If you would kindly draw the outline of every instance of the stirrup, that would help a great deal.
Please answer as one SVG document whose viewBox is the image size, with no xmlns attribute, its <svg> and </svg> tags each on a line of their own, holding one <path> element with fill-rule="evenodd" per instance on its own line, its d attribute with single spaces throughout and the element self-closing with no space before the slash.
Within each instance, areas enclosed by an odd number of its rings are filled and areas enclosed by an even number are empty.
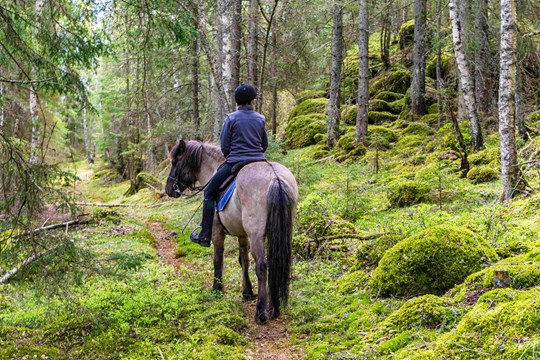
<svg viewBox="0 0 540 360">
<path fill-rule="evenodd" d="M 206 238 L 201 238 L 201 234 L 196 231 L 202 227 L 200 226 L 196 228 L 195 228 L 190 235 L 190 241 L 191 241 L 200 245 L 204 247 L 210 247 L 211 240 Z"/>
</svg>

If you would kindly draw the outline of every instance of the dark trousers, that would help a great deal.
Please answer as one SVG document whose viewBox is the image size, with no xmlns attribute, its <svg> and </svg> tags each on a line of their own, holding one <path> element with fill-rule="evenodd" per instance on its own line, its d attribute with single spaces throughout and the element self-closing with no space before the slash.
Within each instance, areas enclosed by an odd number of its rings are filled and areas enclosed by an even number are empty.
<svg viewBox="0 0 540 360">
<path fill-rule="evenodd" d="M 232 164 L 225 163 L 219 167 L 217 171 L 208 183 L 204 192 L 203 213 L 201 225 L 201 233 L 210 238 L 215 209 L 215 204 L 219 196 L 219 190 L 224 181 L 232 174 Z"/>
</svg>

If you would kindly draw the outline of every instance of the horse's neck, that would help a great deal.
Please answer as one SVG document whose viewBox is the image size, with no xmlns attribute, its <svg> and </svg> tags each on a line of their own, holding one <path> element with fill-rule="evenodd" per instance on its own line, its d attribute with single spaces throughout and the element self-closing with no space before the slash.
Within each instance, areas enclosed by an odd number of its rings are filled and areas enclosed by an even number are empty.
<svg viewBox="0 0 540 360">
<path fill-rule="evenodd" d="M 197 176 L 200 183 L 203 185 L 207 184 L 215 173 L 217 169 L 225 160 L 224 158 L 219 158 L 214 154 L 210 154 L 206 148 L 203 153 L 200 170 L 198 176 Z"/>
</svg>

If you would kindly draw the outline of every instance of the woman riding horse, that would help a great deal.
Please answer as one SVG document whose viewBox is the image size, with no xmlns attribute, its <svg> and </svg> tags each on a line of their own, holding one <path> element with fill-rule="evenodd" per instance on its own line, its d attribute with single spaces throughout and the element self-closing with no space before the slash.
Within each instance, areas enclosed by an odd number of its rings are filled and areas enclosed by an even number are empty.
<svg viewBox="0 0 540 360">
<path fill-rule="evenodd" d="M 215 207 L 221 185 L 231 174 L 234 169 L 237 174 L 240 166 L 252 162 L 266 160 L 264 153 L 269 145 L 265 125 L 265 117 L 254 110 L 251 104 L 257 94 L 255 88 L 248 84 L 241 84 L 235 91 L 234 95 L 238 110 L 227 115 L 220 138 L 222 152 L 227 160 L 217 171 L 205 188 L 204 193 L 203 213 L 200 233 L 193 231 L 190 236 L 190 240 L 205 247 L 210 247 Z"/>
</svg>

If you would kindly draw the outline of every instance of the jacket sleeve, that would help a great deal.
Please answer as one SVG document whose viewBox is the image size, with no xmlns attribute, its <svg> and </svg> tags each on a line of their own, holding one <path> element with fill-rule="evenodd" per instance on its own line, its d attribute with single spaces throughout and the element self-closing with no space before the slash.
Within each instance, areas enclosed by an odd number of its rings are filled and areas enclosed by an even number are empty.
<svg viewBox="0 0 540 360">
<path fill-rule="evenodd" d="M 263 123 L 261 140 L 261 142 L 263 150 L 264 153 L 267 150 L 268 146 L 268 138 L 266 128 L 266 122 Z"/>
<path fill-rule="evenodd" d="M 231 121 L 229 117 L 227 116 L 224 123 L 220 138 L 221 148 L 223 154 L 226 158 L 229 154 L 231 149 L 231 138 L 232 134 L 231 127 Z"/>
</svg>

